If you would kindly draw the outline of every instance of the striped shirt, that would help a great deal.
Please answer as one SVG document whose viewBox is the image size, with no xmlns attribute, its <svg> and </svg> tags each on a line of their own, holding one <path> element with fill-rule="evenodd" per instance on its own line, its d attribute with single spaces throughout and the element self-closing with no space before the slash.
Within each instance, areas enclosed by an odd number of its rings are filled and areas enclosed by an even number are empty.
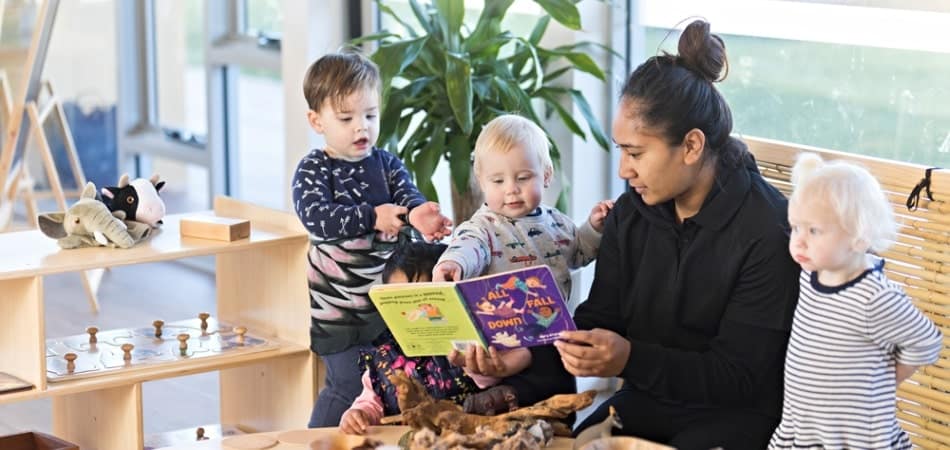
<svg viewBox="0 0 950 450">
<path fill-rule="evenodd" d="M 899 286 L 887 279 L 883 271 L 883 260 L 875 257 L 875 266 L 844 285 L 832 287 L 820 284 L 816 273 L 802 272 L 800 278 L 800 296 L 795 315 L 785 363 L 784 396 L 782 418 L 770 441 L 769 449 L 898 449 L 910 448 L 909 439 L 899 426 L 895 414 L 895 368 L 897 363 L 915 366 L 929 365 L 936 361 L 942 348 L 942 333 L 917 309 Z"/>
</svg>

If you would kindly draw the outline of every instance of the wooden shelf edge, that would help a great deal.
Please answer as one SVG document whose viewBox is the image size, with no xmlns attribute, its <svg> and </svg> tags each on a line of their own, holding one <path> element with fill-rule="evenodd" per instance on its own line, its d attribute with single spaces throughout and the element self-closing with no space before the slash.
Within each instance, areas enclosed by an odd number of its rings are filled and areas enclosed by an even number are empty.
<svg viewBox="0 0 950 450">
<path fill-rule="evenodd" d="M 253 364 L 275 359 L 298 357 L 312 352 L 308 347 L 288 344 L 273 349 L 247 353 L 182 361 L 159 366 L 144 366 L 140 369 L 135 369 L 72 381 L 66 381 L 55 383 L 47 383 L 47 389 L 43 391 L 36 389 L 0 395 L 0 404 L 32 400 L 98 390 L 114 387 L 189 375 Z"/>
<path fill-rule="evenodd" d="M 298 241 L 307 241 L 307 236 L 288 236 L 263 242 L 238 242 L 216 247 L 204 247 L 190 251 L 185 251 L 173 253 L 157 253 L 144 256 L 115 258 L 105 261 L 98 259 L 78 260 L 72 264 L 66 264 L 51 268 L 43 266 L 5 272 L 0 273 L 0 281 L 5 280 L 69 273 L 102 268 L 110 268 L 131 265 L 179 260 L 185 258 L 217 255 L 244 251 L 246 250 L 273 247 L 294 244 Z M 130 250 L 112 249 L 98 251 L 121 252 L 127 252 Z"/>
</svg>

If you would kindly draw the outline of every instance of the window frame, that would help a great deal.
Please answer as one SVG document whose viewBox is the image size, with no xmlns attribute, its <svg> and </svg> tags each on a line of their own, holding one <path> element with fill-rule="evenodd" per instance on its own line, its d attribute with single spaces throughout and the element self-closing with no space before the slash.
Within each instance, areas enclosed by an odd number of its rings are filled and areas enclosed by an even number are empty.
<svg viewBox="0 0 950 450">
<path fill-rule="evenodd" d="M 208 203 L 217 195 L 240 196 L 237 178 L 239 171 L 237 154 L 240 150 L 237 137 L 239 96 L 237 92 L 238 67 L 281 72 L 281 52 L 279 48 L 259 46 L 256 38 L 245 34 L 246 8 L 243 0 L 208 0 L 204 1 L 205 11 L 204 55 L 207 114 L 207 134 L 204 144 L 187 143 L 167 137 L 158 117 L 158 82 L 157 78 L 155 0 L 116 1 L 117 38 L 118 92 L 117 109 L 119 170 L 142 176 L 151 172 L 152 158 L 159 157 L 205 168 L 209 174 Z"/>
</svg>

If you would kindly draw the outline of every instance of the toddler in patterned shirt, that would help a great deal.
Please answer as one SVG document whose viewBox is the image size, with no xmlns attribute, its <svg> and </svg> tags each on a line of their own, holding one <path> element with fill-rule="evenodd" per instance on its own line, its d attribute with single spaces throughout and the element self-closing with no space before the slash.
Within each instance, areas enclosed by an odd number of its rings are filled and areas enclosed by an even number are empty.
<svg viewBox="0 0 950 450">
<path fill-rule="evenodd" d="M 502 115 L 489 122 L 480 133 L 473 152 L 474 174 L 485 197 L 485 203 L 470 219 L 457 227 L 452 240 L 433 271 L 433 281 L 459 280 L 544 264 L 551 268 L 563 296 L 570 304 L 571 282 L 570 270 L 589 264 L 596 256 L 606 215 L 613 206 L 612 200 L 598 202 L 583 225 L 576 226 L 570 218 L 553 207 L 541 203 L 543 191 L 550 185 L 554 174 L 547 135 L 536 123 L 518 115 Z M 563 369 L 550 371 L 550 364 L 560 364 L 559 357 L 548 348 L 537 350 L 521 348 L 503 352 L 472 346 L 465 355 L 455 350 L 449 357 L 454 363 L 464 366 L 469 373 L 505 378 L 505 385 L 514 385 L 520 405 L 531 404 L 558 393 L 574 392 L 573 377 L 565 376 L 557 380 L 546 379 L 550 373 L 566 374 Z"/>
</svg>

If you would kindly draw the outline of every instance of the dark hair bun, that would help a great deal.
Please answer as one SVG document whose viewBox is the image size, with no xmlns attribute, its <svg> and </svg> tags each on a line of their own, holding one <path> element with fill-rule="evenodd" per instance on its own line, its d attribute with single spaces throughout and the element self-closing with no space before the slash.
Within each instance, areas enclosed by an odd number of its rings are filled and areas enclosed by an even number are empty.
<svg viewBox="0 0 950 450">
<path fill-rule="evenodd" d="M 710 33 L 710 24 L 703 20 L 695 20 L 686 27 L 680 37 L 678 45 L 679 58 L 684 67 L 695 72 L 710 82 L 716 82 L 724 80 L 728 73 L 728 64 L 724 42 L 719 36 Z"/>
</svg>

